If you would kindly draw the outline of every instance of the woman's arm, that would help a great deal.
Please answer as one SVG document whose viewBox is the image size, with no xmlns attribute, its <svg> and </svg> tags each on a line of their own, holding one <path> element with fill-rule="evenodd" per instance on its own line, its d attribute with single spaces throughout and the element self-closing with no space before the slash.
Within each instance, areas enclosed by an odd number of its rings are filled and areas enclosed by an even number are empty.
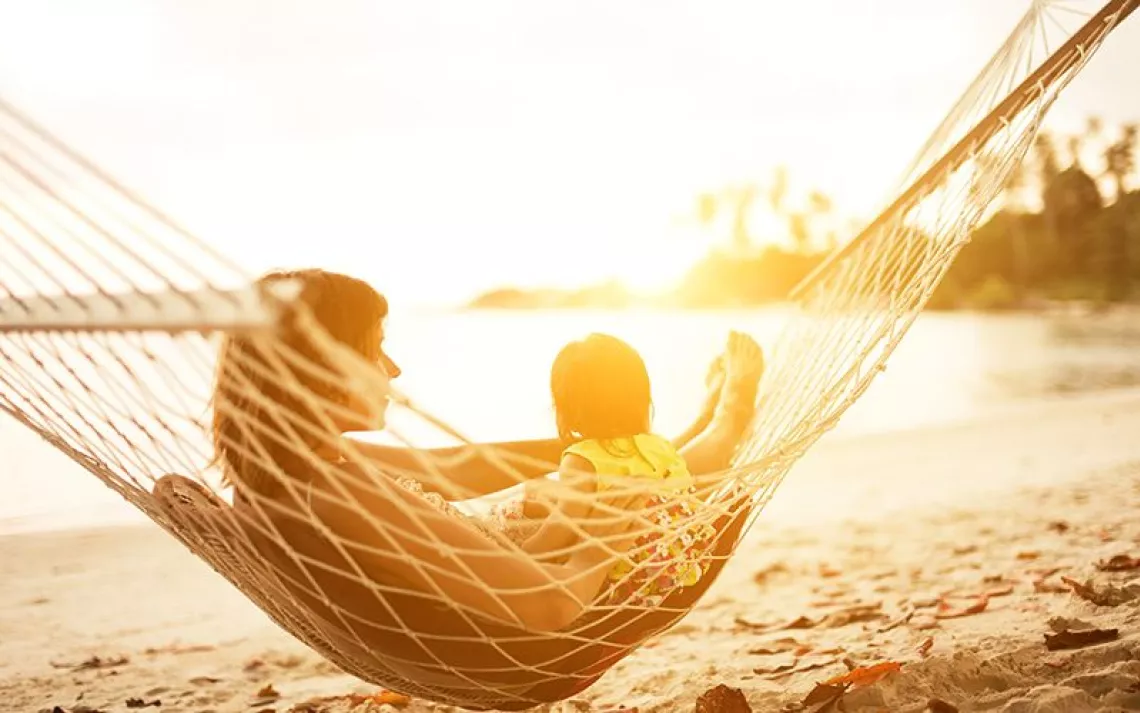
<svg viewBox="0 0 1140 713">
<path fill-rule="evenodd" d="M 596 491 L 596 480 L 592 464 L 579 456 L 570 453 L 563 458 L 559 468 L 560 482 L 574 490 L 568 497 L 558 498 L 556 502 L 550 504 L 551 514 L 543 520 L 538 530 L 520 545 L 524 552 L 539 558 L 567 550 L 580 539 L 580 534 L 568 523 L 574 523 L 589 532 L 584 526 L 590 510 L 587 498 Z"/>
<path fill-rule="evenodd" d="M 495 493 L 517 485 L 520 481 L 531 480 L 542 477 L 554 470 L 566 445 L 559 438 L 464 445 L 416 451 L 410 448 L 353 442 L 354 449 L 386 472 L 399 474 L 420 480 L 425 490 L 437 492 L 449 499 L 467 499 Z M 498 462 L 487 455 L 492 451 L 503 462 Z M 432 472 L 425 468 L 424 459 L 430 460 Z M 444 480 L 438 483 L 437 474 Z"/>
</svg>

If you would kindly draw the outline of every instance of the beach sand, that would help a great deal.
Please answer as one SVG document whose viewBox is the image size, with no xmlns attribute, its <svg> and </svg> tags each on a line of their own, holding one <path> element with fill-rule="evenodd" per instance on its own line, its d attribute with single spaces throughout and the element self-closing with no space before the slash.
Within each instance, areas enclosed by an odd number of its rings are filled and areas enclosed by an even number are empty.
<svg viewBox="0 0 1140 713">
<path fill-rule="evenodd" d="M 816 684 L 857 669 L 841 701 L 845 711 L 1067 711 L 1140 709 L 1140 560 L 1140 503 L 1140 392 L 1129 391 L 1044 402 L 956 426 L 822 443 L 794 470 L 704 603 L 673 631 L 649 643 L 577 699 L 546 707 L 551 711 L 601 711 L 635 707 L 642 711 L 692 711 L 700 694 L 721 684 L 741 691 L 755 711 L 796 710 Z M 223 580 L 156 527 L 13 535 L 0 540 L 0 711 L 123 711 L 158 701 L 149 711 L 288 711 L 311 697 L 377 691 L 337 670 L 280 631 Z M 1103 643 L 1051 651 L 1046 635 L 1066 631 L 1059 641 L 1106 637 Z M 327 711 L 388 709 L 343 700 L 325 705 Z M 413 700 L 404 711 L 453 710 Z"/>
</svg>

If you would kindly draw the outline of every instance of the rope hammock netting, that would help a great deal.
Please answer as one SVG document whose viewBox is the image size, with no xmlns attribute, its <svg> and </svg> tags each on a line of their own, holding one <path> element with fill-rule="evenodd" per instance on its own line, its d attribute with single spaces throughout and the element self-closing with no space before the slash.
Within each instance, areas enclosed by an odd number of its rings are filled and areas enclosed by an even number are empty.
<svg viewBox="0 0 1140 713">
<path fill-rule="evenodd" d="M 565 442 L 471 443 L 393 388 L 379 339 L 384 299 L 356 280 L 310 270 L 258 280 L 188 233 L 0 98 L 0 407 L 95 475 L 210 564 L 285 629 L 350 674 L 405 694 L 470 708 L 518 710 L 568 697 L 584 689 L 645 641 L 673 625 L 697 604 L 792 465 L 867 389 L 1028 147 L 1053 101 L 1140 0 L 1115 0 L 1082 11 L 1078 2 L 1035 2 L 908 167 L 894 202 L 798 287 L 793 299 L 798 311 L 770 350 L 763 374 L 744 339 L 729 348 L 720 398 L 681 451 L 692 477 L 671 490 L 650 491 L 646 478 L 593 475 L 551 481 Z M 382 426 L 385 401 L 461 441 L 446 450 L 380 446 L 343 437 L 344 432 Z M 542 521 L 488 515 L 487 497 L 523 492 L 532 506 L 561 519 L 566 546 L 536 559 L 517 532 Z M 697 580 L 661 585 L 660 573 L 679 562 L 700 568 Z M 654 559 L 663 546 L 677 561 Z"/>
</svg>

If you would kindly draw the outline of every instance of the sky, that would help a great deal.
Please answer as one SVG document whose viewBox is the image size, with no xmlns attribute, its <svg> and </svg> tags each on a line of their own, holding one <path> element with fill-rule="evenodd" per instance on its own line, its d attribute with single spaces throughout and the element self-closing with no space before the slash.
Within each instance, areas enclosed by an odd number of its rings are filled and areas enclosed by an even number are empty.
<svg viewBox="0 0 1140 713">
<path fill-rule="evenodd" d="M 768 178 L 777 164 L 788 165 L 796 191 L 818 188 L 829 194 L 842 214 L 867 220 L 891 192 L 908 161 L 1029 5 L 1028 0 L 764 0 L 327 0 L 321 3 L 278 0 L 0 0 L 0 94 L 200 235 L 255 271 L 311 263 L 364 276 L 399 302 L 434 304 L 466 299 L 494 285 L 577 285 L 615 276 L 645 289 L 667 285 L 708 248 L 710 237 L 687 221 L 699 192 Z M 1051 121 L 1062 128 L 1080 127 L 1089 113 L 1109 123 L 1140 119 L 1135 69 L 1140 63 L 1140 18 L 1129 20 L 1054 108 Z M 1097 2 L 1070 2 L 1063 5 L 1092 12 Z"/>
</svg>

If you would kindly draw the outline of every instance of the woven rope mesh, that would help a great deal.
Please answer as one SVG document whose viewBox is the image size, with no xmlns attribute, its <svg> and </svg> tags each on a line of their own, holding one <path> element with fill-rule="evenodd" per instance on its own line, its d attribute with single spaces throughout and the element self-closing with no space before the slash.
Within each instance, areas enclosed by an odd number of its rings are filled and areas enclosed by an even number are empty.
<svg viewBox="0 0 1140 713">
<path fill-rule="evenodd" d="M 60 449 L 202 557 L 282 627 L 355 676 L 417 697 L 475 708 L 519 709 L 571 696 L 694 607 L 790 468 L 871 384 L 1030 143 L 1052 102 L 1138 1 L 1114 0 L 1106 4 L 1036 1 L 904 172 L 894 200 L 804 283 L 793 297 L 798 313 L 767 352 L 758 394 L 739 384 L 749 422 L 723 468 L 693 473 L 692 488 L 648 501 L 644 481 L 616 478 L 604 491 L 534 477 L 558 469 L 558 461 L 511 449 L 470 443 L 444 450 L 377 448 L 343 436 L 345 419 L 379 418 L 378 403 L 408 414 L 461 441 L 463 436 L 392 387 L 378 346 L 333 337 L 318 306 L 337 290 L 305 273 L 260 282 L 106 175 L 0 99 L 0 407 Z M 516 484 L 551 512 L 576 512 L 562 521 L 568 545 L 539 561 L 525 551 L 515 529 L 541 525 L 497 516 L 485 486 L 470 488 L 458 474 L 478 471 L 503 487 Z M 610 571 L 645 545 L 682 541 L 685 561 L 702 568 L 701 582 L 645 596 L 653 580 L 652 560 L 632 558 L 622 597 Z M 743 378 L 737 363 L 726 379 Z M 677 516 L 677 497 L 690 506 Z"/>
</svg>

